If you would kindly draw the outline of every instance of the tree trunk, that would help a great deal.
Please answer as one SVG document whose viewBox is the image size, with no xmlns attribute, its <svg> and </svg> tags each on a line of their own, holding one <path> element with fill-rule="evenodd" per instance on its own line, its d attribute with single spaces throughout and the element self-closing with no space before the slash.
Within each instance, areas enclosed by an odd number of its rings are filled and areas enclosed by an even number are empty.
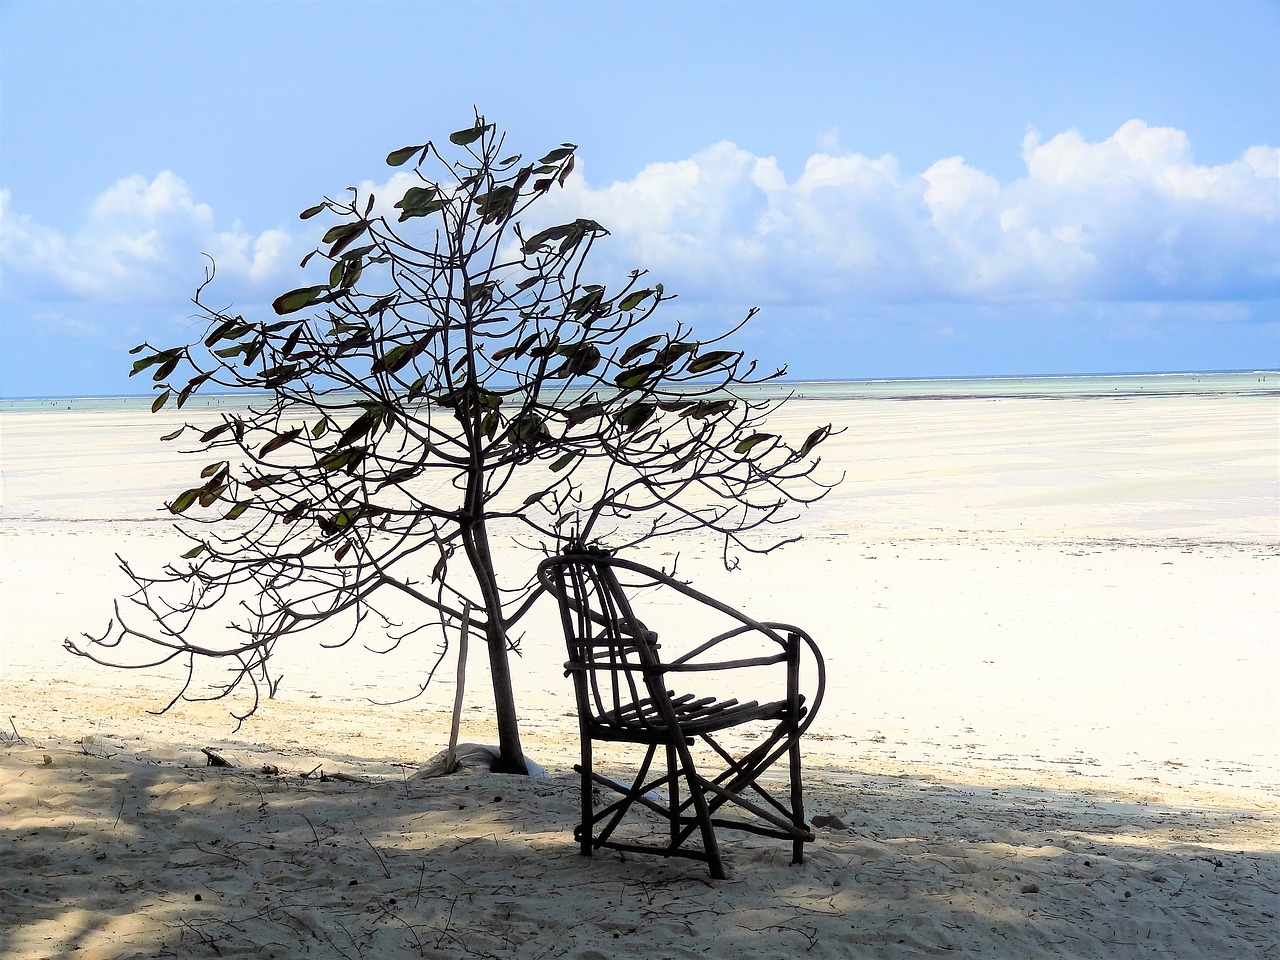
<svg viewBox="0 0 1280 960">
<path fill-rule="evenodd" d="M 463 536 L 469 561 L 478 581 L 486 614 L 486 636 L 499 740 L 499 760 L 495 772 L 524 774 L 528 772 L 521 744 L 510 668 L 508 642 L 502 616 L 502 604 L 485 527 L 482 522 L 472 526 Z"/>
</svg>

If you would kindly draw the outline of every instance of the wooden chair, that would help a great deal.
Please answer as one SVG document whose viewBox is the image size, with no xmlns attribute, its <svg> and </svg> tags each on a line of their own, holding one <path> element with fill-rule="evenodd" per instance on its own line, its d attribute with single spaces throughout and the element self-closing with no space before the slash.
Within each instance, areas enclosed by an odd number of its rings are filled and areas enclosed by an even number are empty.
<svg viewBox="0 0 1280 960">
<path fill-rule="evenodd" d="M 802 629 L 786 624 L 756 621 L 657 570 L 611 556 L 598 549 L 580 548 L 546 559 L 537 570 L 542 585 L 557 598 L 569 654 L 564 670 L 574 679 L 581 738 L 581 820 L 574 833 L 584 857 L 597 848 L 685 857 L 707 862 L 713 879 L 725 877 L 715 828 L 739 829 L 792 841 L 792 862 L 803 863 L 803 845 L 814 837 L 804 817 L 800 738 L 815 716 L 825 688 L 825 665 L 817 645 Z M 729 617 L 730 627 L 670 661 L 662 660 L 657 636 L 638 618 L 618 577 L 622 573 L 630 588 L 661 585 Z M 774 702 L 742 702 L 673 689 L 710 672 L 765 667 L 785 664 L 785 692 Z M 634 782 L 624 784 L 593 771 L 592 745 L 595 741 L 626 742 L 647 747 Z M 614 840 L 614 832 L 632 806 L 639 804 L 666 819 L 669 839 L 663 844 Z M 742 757 L 734 757 L 716 735 L 749 722 L 768 724 L 768 733 Z M 721 659 L 720 645 L 751 635 L 765 638 L 765 654 L 736 659 Z M 789 791 L 785 799 L 776 798 L 761 782 L 762 774 L 784 756 L 788 759 Z M 801 692 L 801 653 L 807 647 L 814 663 L 814 695 L 808 706 Z M 724 766 L 713 774 L 696 767 L 691 747 L 702 744 L 711 750 L 708 760 Z M 598 810 L 593 807 L 593 784 L 617 792 L 619 798 Z M 666 774 L 649 773 L 659 747 L 665 748 Z M 702 848 L 688 843 L 696 832 Z M 721 816 L 730 807 L 739 817 Z"/>
</svg>

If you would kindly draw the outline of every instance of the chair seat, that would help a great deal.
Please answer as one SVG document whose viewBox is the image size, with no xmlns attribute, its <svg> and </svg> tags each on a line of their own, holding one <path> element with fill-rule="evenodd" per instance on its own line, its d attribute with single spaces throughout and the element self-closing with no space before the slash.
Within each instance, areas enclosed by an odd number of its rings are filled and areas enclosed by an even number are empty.
<svg viewBox="0 0 1280 960">
<path fill-rule="evenodd" d="M 673 690 L 668 692 L 680 731 L 686 738 L 718 731 L 743 723 L 758 720 L 778 721 L 788 717 L 788 703 L 784 700 L 761 704 L 754 700 L 742 703 L 736 699 L 720 700 L 713 697 L 698 698 L 691 694 L 676 695 Z M 591 718 L 591 736 L 601 739 L 648 743 L 664 743 L 670 741 L 670 732 L 652 698 L 629 704 L 622 708 Z M 802 705 L 799 712 L 802 717 L 807 712 Z"/>
</svg>

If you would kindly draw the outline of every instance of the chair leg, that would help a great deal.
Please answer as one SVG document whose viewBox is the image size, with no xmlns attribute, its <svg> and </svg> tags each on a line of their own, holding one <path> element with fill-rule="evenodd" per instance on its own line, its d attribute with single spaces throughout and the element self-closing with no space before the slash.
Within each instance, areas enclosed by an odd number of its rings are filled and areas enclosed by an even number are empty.
<svg viewBox="0 0 1280 960">
<path fill-rule="evenodd" d="M 585 735 L 581 739 L 581 760 L 580 764 L 581 780 L 581 822 L 579 830 L 580 854 L 585 857 L 591 857 L 593 848 L 593 811 L 592 793 L 593 789 L 592 768 L 592 750 L 590 737 Z"/>
<path fill-rule="evenodd" d="M 669 786 L 669 800 L 668 804 L 669 824 L 671 847 L 673 851 L 677 848 L 680 842 L 680 824 L 679 817 L 680 805 L 679 770 L 677 753 L 673 744 L 667 744 L 666 749 Z"/>
<path fill-rule="evenodd" d="M 791 805 L 794 825 L 798 831 L 807 831 L 804 809 L 800 746 L 799 739 L 792 730 L 790 737 L 789 753 Z M 801 864 L 804 860 L 804 839 L 798 838 L 793 841 L 793 864 Z"/>
<path fill-rule="evenodd" d="M 712 879 L 725 879 L 725 874 L 711 817 L 711 813 L 701 781 L 692 760 L 692 756 L 686 744 L 681 742 L 675 746 L 690 792 L 690 800 L 692 801 Z"/>
</svg>

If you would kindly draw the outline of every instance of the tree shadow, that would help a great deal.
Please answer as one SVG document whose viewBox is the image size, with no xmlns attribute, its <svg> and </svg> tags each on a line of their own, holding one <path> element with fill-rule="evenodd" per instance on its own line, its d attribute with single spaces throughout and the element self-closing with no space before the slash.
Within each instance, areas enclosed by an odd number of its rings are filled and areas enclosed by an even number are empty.
<svg viewBox="0 0 1280 960">
<path fill-rule="evenodd" d="M 819 831 L 802 866 L 791 866 L 789 845 L 736 832 L 722 835 L 731 879 L 713 883 L 696 862 L 611 854 L 582 859 L 571 836 L 577 813 L 577 778 L 565 771 L 546 781 L 469 772 L 431 781 L 326 782 L 233 769 L 176 766 L 28 744 L 0 747 L 0 956 L 11 957 L 497 957 L 914 956 L 1274 956 L 1280 945 L 1275 922 L 1280 866 L 1274 843 L 1275 814 L 1258 809 L 1175 806 L 1096 790 L 1074 793 L 814 769 L 807 778 L 811 812 L 839 818 Z"/>
</svg>

